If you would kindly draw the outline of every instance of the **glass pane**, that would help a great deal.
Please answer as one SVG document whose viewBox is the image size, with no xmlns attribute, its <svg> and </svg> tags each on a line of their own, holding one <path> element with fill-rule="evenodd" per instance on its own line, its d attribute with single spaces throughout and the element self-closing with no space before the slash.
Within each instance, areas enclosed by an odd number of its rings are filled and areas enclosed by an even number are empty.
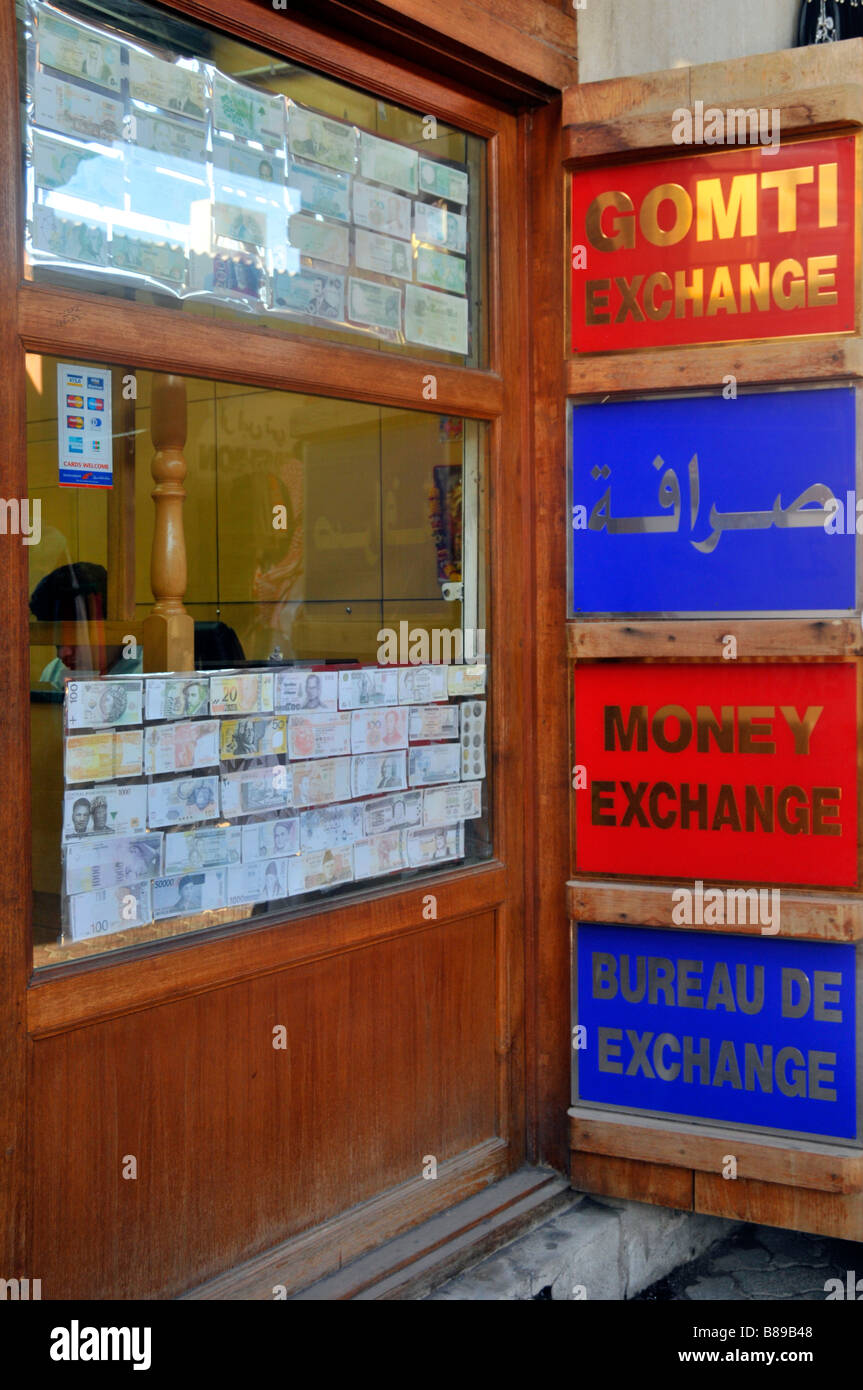
<svg viewBox="0 0 863 1390">
<path fill-rule="evenodd" d="M 486 762 L 484 429 L 460 418 L 281 392 L 32 355 L 27 357 L 34 923 L 36 966 L 278 912 L 296 914 L 314 902 L 489 858 L 492 853 Z"/>
<path fill-rule="evenodd" d="M 429 116 L 372 96 L 218 34 L 167 10 L 126 0 L 56 6 L 19 0 L 26 201 L 25 245 L 28 277 L 219 317 L 241 315 L 298 333 L 453 363 L 482 366 L 486 362 L 485 275 L 486 143 Z"/>
</svg>

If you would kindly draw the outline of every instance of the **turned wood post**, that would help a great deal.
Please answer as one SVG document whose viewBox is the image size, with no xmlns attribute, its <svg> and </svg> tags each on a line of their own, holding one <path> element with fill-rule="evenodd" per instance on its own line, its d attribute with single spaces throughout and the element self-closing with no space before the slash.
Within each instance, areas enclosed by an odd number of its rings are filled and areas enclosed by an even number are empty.
<svg viewBox="0 0 863 1390">
<path fill-rule="evenodd" d="M 159 373 L 153 375 L 151 407 L 151 435 L 156 450 L 150 467 L 155 486 L 151 496 L 156 507 L 151 562 L 151 588 L 156 601 L 143 624 L 144 668 L 148 671 L 171 670 L 194 671 L 194 621 L 184 608 L 183 599 L 187 585 L 187 567 L 183 509 L 186 492 L 183 485 L 187 470 L 183 449 L 186 438 L 186 389 L 184 379 L 176 375 Z"/>
</svg>

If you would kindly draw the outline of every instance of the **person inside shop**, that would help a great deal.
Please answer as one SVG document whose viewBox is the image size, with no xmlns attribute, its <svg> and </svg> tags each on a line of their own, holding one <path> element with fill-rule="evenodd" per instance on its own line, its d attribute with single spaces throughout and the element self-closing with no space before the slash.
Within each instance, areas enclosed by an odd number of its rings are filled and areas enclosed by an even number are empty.
<svg viewBox="0 0 863 1390">
<path fill-rule="evenodd" d="M 48 574 L 36 585 L 29 602 L 30 610 L 38 621 L 76 625 L 74 642 L 70 642 L 64 632 L 55 657 L 42 671 L 39 682 L 58 691 L 63 691 L 65 680 L 74 675 L 91 674 L 103 675 L 134 674 L 143 670 L 143 655 L 140 645 L 134 644 L 134 656 L 125 655 L 122 645 L 90 645 L 90 624 L 98 625 L 105 619 L 107 593 L 107 573 L 103 566 L 83 561 L 61 566 Z"/>
</svg>

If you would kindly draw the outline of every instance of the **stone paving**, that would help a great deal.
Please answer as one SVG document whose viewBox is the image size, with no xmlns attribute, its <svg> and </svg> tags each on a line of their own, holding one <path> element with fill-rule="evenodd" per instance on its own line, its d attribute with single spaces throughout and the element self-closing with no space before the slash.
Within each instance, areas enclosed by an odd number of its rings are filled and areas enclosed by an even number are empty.
<svg viewBox="0 0 863 1390">
<path fill-rule="evenodd" d="M 830 1279 L 840 1279 L 844 1298 L 848 1298 L 848 1274 L 852 1274 L 851 1284 L 861 1281 L 856 1293 L 857 1300 L 863 1300 L 863 1244 L 814 1236 L 775 1228 L 745 1225 L 726 1238 L 716 1242 L 705 1254 L 673 1271 L 669 1276 L 637 1295 L 635 1301 L 706 1301 L 729 1300 L 787 1301 L 825 1301 L 831 1291 L 836 1298 L 838 1290 L 825 1287 Z"/>
</svg>

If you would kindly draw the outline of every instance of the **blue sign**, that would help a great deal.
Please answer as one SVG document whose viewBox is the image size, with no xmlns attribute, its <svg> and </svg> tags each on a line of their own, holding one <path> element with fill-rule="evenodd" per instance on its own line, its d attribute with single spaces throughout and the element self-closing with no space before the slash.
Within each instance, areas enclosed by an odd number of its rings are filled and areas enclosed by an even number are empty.
<svg viewBox="0 0 863 1390">
<path fill-rule="evenodd" d="M 571 613 L 586 614 L 846 612 L 855 610 L 855 397 L 853 387 L 751 394 L 732 399 L 711 396 L 573 406 L 571 413 Z"/>
<path fill-rule="evenodd" d="M 594 925 L 577 926 L 574 1001 L 584 1034 L 575 1040 L 576 1100 L 641 1111 L 846 1140 L 857 1138 L 855 1007 L 855 948 L 850 945 Z"/>
</svg>

